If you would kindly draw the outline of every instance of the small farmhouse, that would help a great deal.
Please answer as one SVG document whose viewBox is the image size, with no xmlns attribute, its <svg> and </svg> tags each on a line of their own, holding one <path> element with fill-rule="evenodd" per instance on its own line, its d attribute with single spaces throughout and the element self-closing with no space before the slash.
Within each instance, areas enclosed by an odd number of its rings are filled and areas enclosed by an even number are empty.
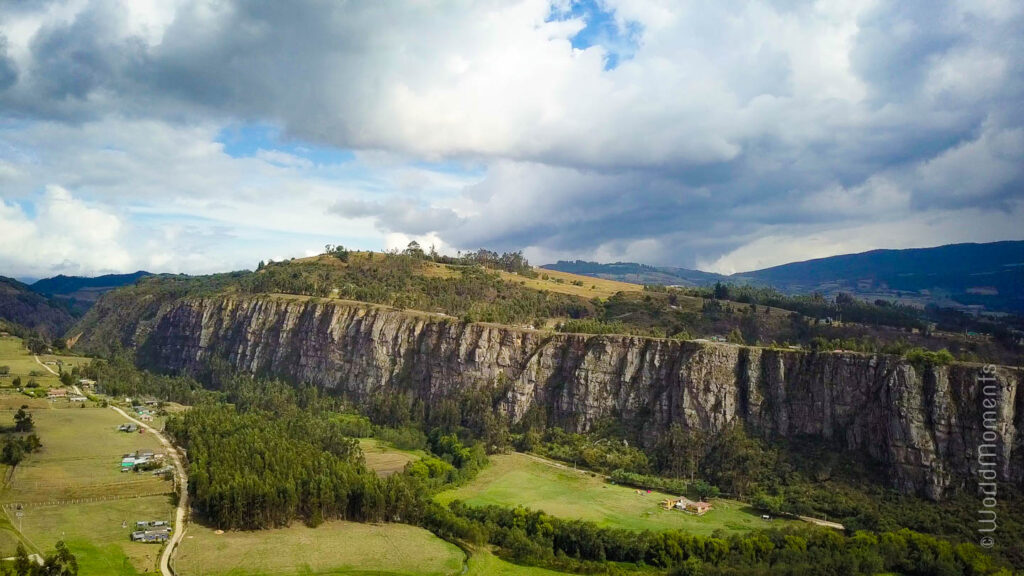
<svg viewBox="0 0 1024 576">
<path fill-rule="evenodd" d="M 47 391 L 47 395 L 48 399 L 52 400 L 61 399 L 66 399 L 68 396 L 68 390 L 59 388 L 55 388 Z"/>
<path fill-rule="evenodd" d="M 146 530 L 133 532 L 131 536 L 132 541 L 150 543 L 159 543 L 166 542 L 170 537 L 169 531 L 163 530 Z"/>
<path fill-rule="evenodd" d="M 712 505 L 709 503 L 700 501 L 694 502 L 690 501 L 684 507 L 684 511 L 693 514 L 700 516 L 703 515 L 712 509 Z"/>
<path fill-rule="evenodd" d="M 713 507 L 709 502 L 695 501 L 683 498 L 677 499 L 669 499 L 662 502 L 662 505 L 667 509 L 673 509 L 696 515 L 701 516 L 710 511 Z"/>
</svg>

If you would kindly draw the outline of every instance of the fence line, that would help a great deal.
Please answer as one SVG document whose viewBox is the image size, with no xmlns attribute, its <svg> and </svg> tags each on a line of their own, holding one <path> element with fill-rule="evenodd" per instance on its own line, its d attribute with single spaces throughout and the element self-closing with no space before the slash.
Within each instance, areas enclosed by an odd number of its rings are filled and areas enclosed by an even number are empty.
<svg viewBox="0 0 1024 576">
<path fill-rule="evenodd" d="M 78 504 L 116 500 L 133 499 L 172 494 L 176 492 L 170 491 L 166 492 L 130 495 L 114 495 L 99 497 L 58 500 L 27 502 L 19 502 L 5 503 L 2 506 L 5 511 L 12 507 L 16 510 L 18 506 L 25 507 L 34 506 L 38 507 L 43 506 Z"/>
</svg>

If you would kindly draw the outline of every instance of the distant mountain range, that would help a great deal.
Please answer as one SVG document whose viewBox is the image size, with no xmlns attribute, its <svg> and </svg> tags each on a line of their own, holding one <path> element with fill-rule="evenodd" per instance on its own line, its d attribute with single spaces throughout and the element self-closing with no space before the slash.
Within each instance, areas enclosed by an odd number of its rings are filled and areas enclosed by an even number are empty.
<svg viewBox="0 0 1024 576">
<path fill-rule="evenodd" d="M 692 286 L 707 286 L 719 281 L 728 281 L 728 276 L 684 268 L 670 267 L 659 267 L 643 264 L 627 262 L 619 262 L 604 264 L 580 260 L 574 261 L 560 261 L 555 264 L 544 265 L 542 268 L 576 274 L 640 284 L 650 284 Z"/>
<path fill-rule="evenodd" d="M 826 295 L 847 292 L 864 299 L 885 299 L 920 305 L 933 304 L 956 307 L 979 306 L 988 310 L 1024 313 L 1024 241 L 1001 241 L 1003 242 L 956 244 L 923 249 L 881 250 L 816 259 L 731 275 L 723 275 L 682 268 L 649 266 L 643 264 L 619 262 L 608 264 L 580 261 L 551 263 L 543 268 L 635 283 L 697 287 L 713 285 L 717 282 L 771 286 L 788 294 L 822 293 Z"/>
<path fill-rule="evenodd" d="M 60 275 L 36 281 L 30 286 L 32 290 L 38 293 L 50 296 L 71 297 L 81 297 L 85 299 L 95 300 L 101 293 L 114 288 L 135 283 L 138 279 L 152 274 L 145 271 L 139 271 L 129 274 L 112 274 L 93 277 L 71 276 Z"/>
<path fill-rule="evenodd" d="M 32 291 L 30 287 L 12 278 L 0 276 L 0 320 L 5 320 L 50 337 L 61 336 L 76 320 L 66 305 Z"/>
<path fill-rule="evenodd" d="M 60 336 L 104 293 L 119 287 L 135 283 L 140 278 L 151 275 L 148 271 L 140 271 L 130 274 L 114 274 L 95 277 L 85 277 L 58 275 L 52 278 L 39 280 L 29 285 L 14 279 L 0 276 L 0 320 L 11 322 L 50 337 Z"/>
<path fill-rule="evenodd" d="M 143 270 L 128 274 L 112 274 L 93 277 L 71 276 L 60 275 L 50 278 L 39 280 L 30 285 L 31 289 L 40 294 L 66 302 L 73 315 L 79 316 L 85 313 L 101 295 L 109 291 L 122 286 L 133 284 L 143 277 L 149 276 L 152 274 Z"/>
</svg>

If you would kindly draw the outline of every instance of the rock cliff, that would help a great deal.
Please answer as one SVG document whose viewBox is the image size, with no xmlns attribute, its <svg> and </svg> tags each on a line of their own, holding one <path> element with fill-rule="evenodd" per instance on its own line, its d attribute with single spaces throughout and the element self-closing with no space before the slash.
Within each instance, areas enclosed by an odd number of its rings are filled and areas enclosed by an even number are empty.
<svg viewBox="0 0 1024 576">
<path fill-rule="evenodd" d="M 896 488 L 936 498 L 977 478 L 979 446 L 994 453 L 999 479 L 1021 484 L 1024 476 L 1024 452 L 1018 432 L 1024 425 L 1024 390 L 1020 370 L 971 364 L 919 368 L 898 357 L 852 353 L 816 353 L 623 336 L 554 334 L 487 324 L 464 324 L 453 319 L 362 304 L 270 296 L 218 297 L 171 300 L 117 332 L 154 369 L 195 373 L 212 357 L 221 357 L 238 369 L 308 382 L 345 393 L 358 401 L 383 390 L 407 388 L 427 403 L 465 389 L 503 381 L 508 392 L 502 406 L 515 421 L 533 404 L 547 412 L 548 420 L 573 431 L 585 431 L 601 418 L 618 417 L 639 424 L 648 443 L 676 423 L 715 432 L 741 418 L 769 437 L 811 436 L 831 440 L 853 450 L 864 451 L 887 466 Z M 88 349 L 106 331 L 90 329 L 78 344 Z"/>
</svg>

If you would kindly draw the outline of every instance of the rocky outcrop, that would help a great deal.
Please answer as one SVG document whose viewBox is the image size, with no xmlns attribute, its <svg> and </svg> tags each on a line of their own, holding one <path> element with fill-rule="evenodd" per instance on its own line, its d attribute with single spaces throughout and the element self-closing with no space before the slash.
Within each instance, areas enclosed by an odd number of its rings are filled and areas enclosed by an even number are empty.
<svg viewBox="0 0 1024 576">
<path fill-rule="evenodd" d="M 502 406 L 514 421 L 535 405 L 547 412 L 549 421 L 575 431 L 584 431 L 603 418 L 618 417 L 636 423 L 649 443 L 675 423 L 714 432 L 741 418 L 770 437 L 808 436 L 829 439 L 849 449 L 863 451 L 886 465 L 898 489 L 937 498 L 977 477 L 979 446 L 985 444 L 996 453 L 999 479 L 1022 483 L 1022 450 L 1017 433 L 1024 424 L 1024 389 L 1018 369 L 990 367 L 993 380 L 982 380 L 985 368 L 972 364 L 918 368 L 895 356 L 848 353 L 815 353 L 622 336 L 554 334 L 487 324 L 465 324 L 449 318 L 355 303 L 263 296 L 184 299 L 164 304 L 154 316 L 122 333 L 151 367 L 186 373 L 199 371 L 210 358 L 221 357 L 238 369 L 308 382 L 342 392 L 357 401 L 387 390 L 407 389 L 428 403 L 467 389 L 501 382 L 507 393 Z M 84 333 L 81 345 L 89 347 L 90 331 Z"/>
</svg>

